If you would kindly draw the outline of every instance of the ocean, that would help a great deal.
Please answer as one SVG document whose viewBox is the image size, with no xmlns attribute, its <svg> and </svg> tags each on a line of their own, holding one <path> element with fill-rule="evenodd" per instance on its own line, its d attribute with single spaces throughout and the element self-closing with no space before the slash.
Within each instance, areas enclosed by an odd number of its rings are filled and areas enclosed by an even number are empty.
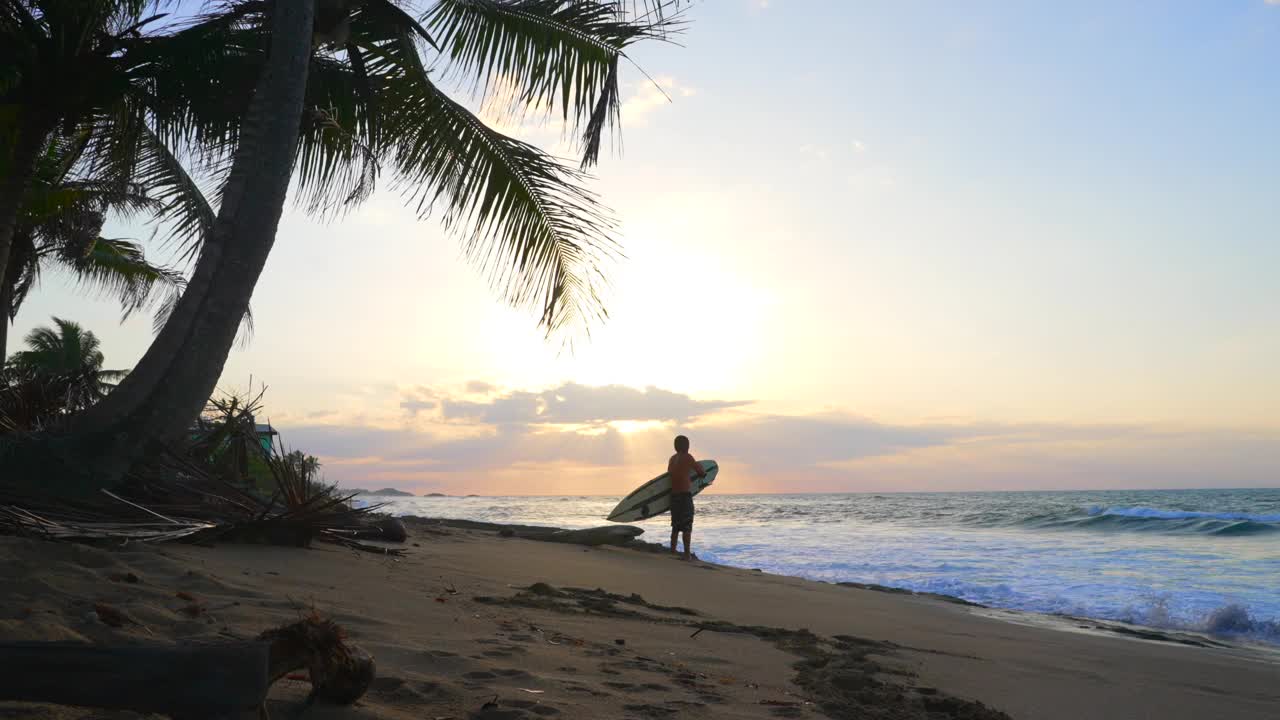
<svg viewBox="0 0 1280 720">
<path fill-rule="evenodd" d="M 1160 628 L 1199 631 L 1243 641 L 1280 644 L 1280 489 L 1071 492 L 1020 492 L 897 494 L 730 495 L 710 490 L 698 497 L 693 550 L 705 561 L 830 582 L 851 581 L 950 595 L 992 607 L 1125 622 Z M 604 519 L 619 497 L 391 498 L 387 511 L 397 514 L 577 528 L 608 524 Z M 669 537 L 669 519 L 664 515 L 638 524 L 647 531 L 642 540 L 665 542 Z"/>
</svg>

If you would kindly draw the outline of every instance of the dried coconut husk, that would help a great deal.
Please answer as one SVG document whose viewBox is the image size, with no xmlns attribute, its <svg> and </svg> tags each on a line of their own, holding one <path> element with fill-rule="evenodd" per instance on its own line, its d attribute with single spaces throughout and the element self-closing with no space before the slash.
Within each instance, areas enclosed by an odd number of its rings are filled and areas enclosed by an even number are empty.
<svg viewBox="0 0 1280 720">
<path fill-rule="evenodd" d="M 335 622 L 312 613 L 300 621 L 264 632 L 258 638 L 271 643 L 269 670 L 272 683 L 299 669 L 307 669 L 313 689 L 308 702 L 318 699 L 349 706 L 365 694 L 375 677 L 376 669 L 373 657 L 361 648 L 347 643 L 344 630 Z"/>
</svg>

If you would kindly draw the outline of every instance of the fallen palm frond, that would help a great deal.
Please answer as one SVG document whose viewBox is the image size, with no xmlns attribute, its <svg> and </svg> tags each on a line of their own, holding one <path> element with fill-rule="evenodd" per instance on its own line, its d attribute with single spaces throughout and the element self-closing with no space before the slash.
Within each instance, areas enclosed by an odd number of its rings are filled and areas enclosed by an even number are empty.
<svg viewBox="0 0 1280 720">
<path fill-rule="evenodd" d="M 255 417 L 262 409 L 261 393 L 253 397 L 216 398 L 185 441 L 168 447 L 146 466 L 135 468 L 122 486 L 91 501 L 25 495 L 12 488 L 0 488 L 0 532 L 57 540 L 141 542 L 184 540 L 217 540 L 307 547 L 317 540 L 380 554 L 399 555 L 403 551 L 363 542 L 359 538 L 378 537 L 379 505 L 356 507 L 351 495 L 318 480 L 319 461 L 298 452 L 284 453 L 272 443 L 264 443 Z"/>
<path fill-rule="evenodd" d="M 56 515 L 38 514 L 17 506 L 0 506 L 0 527 L 6 527 L 15 534 L 35 536 L 53 540 L 84 540 L 107 539 L 147 542 L 171 541 L 189 537 L 203 531 L 213 529 L 216 525 L 204 522 L 157 523 L 139 522 L 90 522 L 61 518 Z"/>
<path fill-rule="evenodd" d="M 106 496 L 123 507 L 113 510 L 109 503 L 95 504 L 17 496 L 10 493 L 0 494 L 0 529 L 16 534 L 54 540 L 107 540 L 157 542 L 182 539 L 216 528 L 216 523 L 204 520 L 162 516 L 108 492 Z"/>
</svg>

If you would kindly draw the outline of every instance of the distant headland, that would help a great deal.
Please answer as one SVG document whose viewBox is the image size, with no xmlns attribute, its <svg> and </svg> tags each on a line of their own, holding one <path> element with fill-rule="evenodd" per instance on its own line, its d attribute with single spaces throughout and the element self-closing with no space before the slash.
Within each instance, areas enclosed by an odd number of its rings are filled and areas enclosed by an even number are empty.
<svg viewBox="0 0 1280 720">
<path fill-rule="evenodd" d="M 360 490 L 352 491 L 358 494 L 362 495 L 383 496 L 406 497 L 415 497 L 413 493 L 393 488 L 385 488 L 376 490 Z"/>
</svg>

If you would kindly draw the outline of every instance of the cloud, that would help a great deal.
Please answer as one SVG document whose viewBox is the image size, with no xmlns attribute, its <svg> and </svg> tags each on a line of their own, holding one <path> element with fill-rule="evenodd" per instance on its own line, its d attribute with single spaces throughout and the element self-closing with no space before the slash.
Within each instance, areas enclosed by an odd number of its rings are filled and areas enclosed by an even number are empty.
<svg viewBox="0 0 1280 720">
<path fill-rule="evenodd" d="M 434 410 L 440 405 L 438 392 L 433 389 L 425 386 L 416 386 L 401 391 L 402 398 L 398 406 L 407 412 L 412 417 L 416 417 L 424 412 Z"/>
<path fill-rule="evenodd" d="M 435 409 L 439 404 L 433 400 L 407 399 L 400 403 L 400 407 L 406 410 L 409 414 L 414 416 L 423 411 Z"/>
<path fill-rule="evenodd" d="M 735 492 L 800 492 L 1164 488 L 1217 486 L 1260 487 L 1272 486 L 1280 463 L 1280 437 L 1276 433 L 1173 430 L 1139 426 L 1013 425 L 956 424 L 936 425 L 889 424 L 843 415 L 736 415 L 703 421 L 689 427 L 695 456 L 716 458 L 725 469 L 720 490 Z M 591 432 L 532 424 L 477 425 L 469 435 L 453 436 L 430 430 L 397 430 L 345 425 L 286 427 L 287 442 L 321 458 L 327 479 L 348 487 L 397 486 L 422 492 L 432 490 L 464 494 L 559 494 L 623 493 L 662 469 L 676 428 L 666 424 L 626 434 L 608 425 Z"/>
<path fill-rule="evenodd" d="M 674 429 L 664 425 L 628 434 L 608 426 L 592 432 L 502 422 L 465 437 L 448 437 L 429 430 L 398 430 L 353 426 L 304 426 L 287 429 L 289 442 L 321 458 L 327 479 L 352 488 L 399 484 L 416 490 L 439 489 L 455 492 L 495 493 L 602 492 L 621 491 L 638 478 L 655 475 L 670 453 Z M 685 431 L 693 438 L 695 453 L 735 465 L 744 474 L 798 478 L 822 472 L 822 464 L 883 456 L 911 449 L 945 445 L 955 434 L 944 430 L 887 426 L 862 419 L 836 416 L 811 417 L 757 416 L 694 426 Z M 595 468 L 596 474 L 581 473 L 570 487 L 558 473 L 565 468 Z M 493 480 L 517 467 L 522 471 L 497 487 Z"/>
<path fill-rule="evenodd" d="M 698 429 L 699 442 L 715 448 L 716 453 L 742 459 L 758 470 L 786 472 L 837 462 L 888 455 L 919 448 L 943 446 L 977 432 L 976 428 L 963 426 L 899 426 L 883 424 L 860 418 L 832 414 L 803 416 L 772 415 L 748 417 L 738 421 Z"/>
<path fill-rule="evenodd" d="M 695 456 L 716 458 L 725 468 L 720 490 L 736 492 L 797 492 L 1238 487 L 1273 487 L 1280 470 L 1280 433 L 1274 429 L 1231 431 L 1132 424 L 996 423 L 949 421 L 890 423 L 844 413 L 786 414 L 757 412 L 749 401 L 695 398 L 663 388 L 566 384 L 539 390 L 504 390 L 475 379 L 455 387 L 395 386 L 357 389 L 364 400 L 357 413 L 329 410 L 295 413 L 287 421 L 272 419 L 288 446 L 321 457 L 326 478 L 347 487 L 397 486 L 418 492 L 439 491 L 455 494 L 558 494 L 623 493 L 661 470 L 677 432 L 690 435 Z"/>
<path fill-rule="evenodd" d="M 651 80 L 647 79 L 641 82 L 634 93 L 622 103 L 621 112 L 624 125 L 637 126 L 645 125 L 650 114 L 659 108 L 669 104 L 677 97 L 691 97 L 697 94 L 697 89 L 683 84 L 670 76 L 660 76 Z"/>
<path fill-rule="evenodd" d="M 815 489 L 836 491 L 853 487 L 871 490 L 967 490 L 1196 488 L 1213 487 L 1273 487 L 1280 462 L 1280 435 L 1274 432 L 1236 432 L 1132 426 L 1039 426 L 995 428 L 960 441 L 894 454 L 834 463 L 813 481 Z"/>
<path fill-rule="evenodd" d="M 541 424 L 598 425 L 611 422 L 626 421 L 686 422 L 722 410 L 748 405 L 751 401 L 697 401 L 688 396 L 654 387 L 639 389 L 618 385 L 594 387 L 567 382 L 559 387 L 539 392 L 519 391 L 509 392 L 484 401 L 446 400 L 441 408 L 444 420 L 476 422 L 496 425 Z"/>
</svg>

